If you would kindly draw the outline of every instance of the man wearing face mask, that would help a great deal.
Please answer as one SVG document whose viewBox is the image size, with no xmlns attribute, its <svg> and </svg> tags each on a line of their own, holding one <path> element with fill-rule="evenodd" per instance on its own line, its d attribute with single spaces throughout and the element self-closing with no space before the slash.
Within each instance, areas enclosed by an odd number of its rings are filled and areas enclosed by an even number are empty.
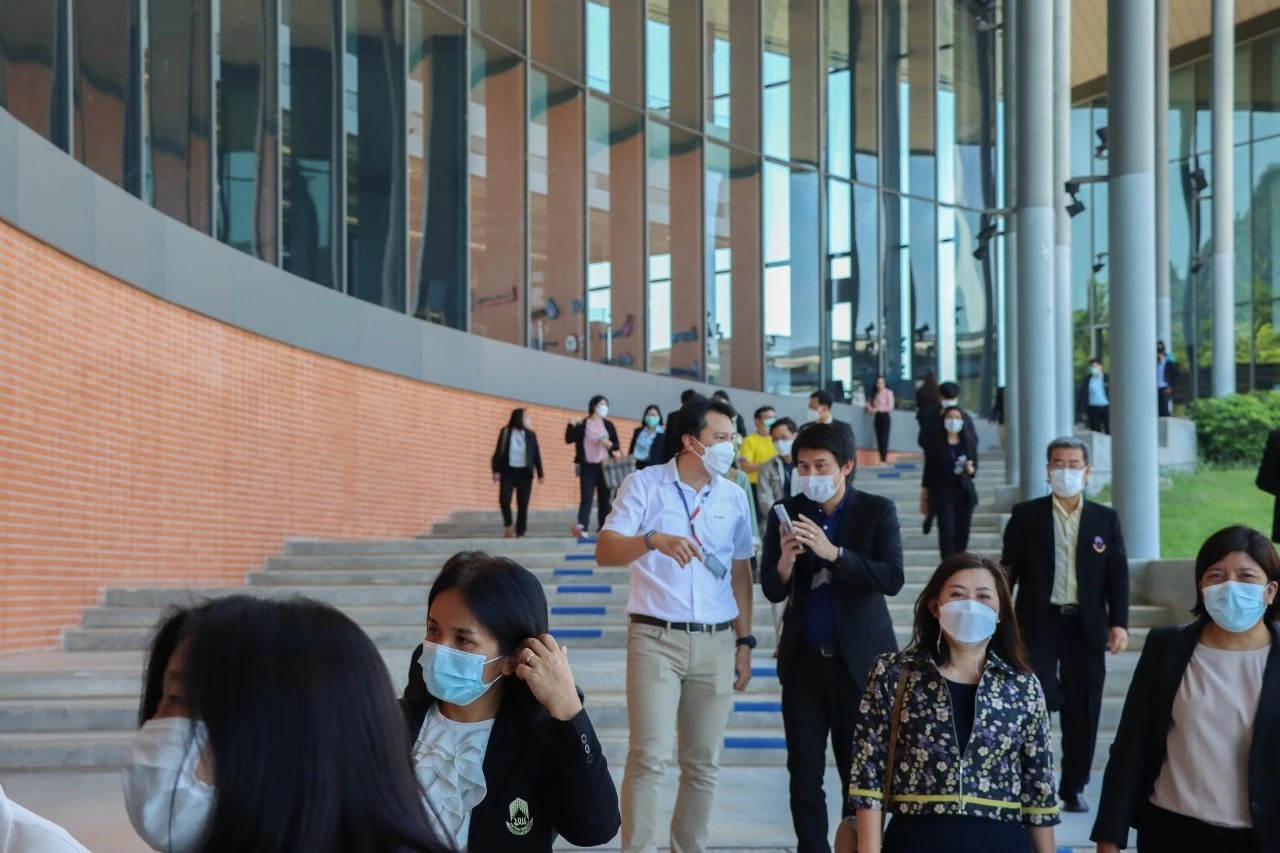
<svg viewBox="0 0 1280 853">
<path fill-rule="evenodd" d="M 801 429 L 805 429 L 817 424 L 829 424 L 834 425 L 846 431 L 851 442 L 856 446 L 855 434 L 851 425 L 835 418 L 833 410 L 835 399 L 830 392 L 823 390 L 812 392 L 809 399 L 807 422 Z"/>
<path fill-rule="evenodd" d="M 751 678 L 751 654 L 757 643 L 752 633 L 751 508 L 747 493 L 724 476 L 735 463 L 735 411 L 722 401 L 698 399 L 681 408 L 669 445 L 679 448 L 679 455 L 665 465 L 645 468 L 624 481 L 594 552 L 599 566 L 630 566 L 626 690 L 629 724 L 629 749 L 622 785 L 622 850 L 626 853 L 655 853 L 659 839 L 658 809 L 666 766 L 671 759 L 673 731 L 678 736 L 681 776 L 669 836 L 671 849 L 689 853 L 705 851 L 718 776 L 718 760 L 733 698 L 726 685 L 743 692 Z"/>
<path fill-rule="evenodd" d="M 1083 413 L 1087 419 L 1088 426 L 1091 431 L 1109 434 L 1109 413 L 1110 407 L 1109 398 L 1110 392 L 1109 375 L 1104 373 L 1101 359 L 1093 358 L 1089 364 L 1089 373 L 1078 389 L 1077 398 L 1077 414 Z"/>
<path fill-rule="evenodd" d="M 778 673 L 782 686 L 782 712 L 787 744 L 791 810 L 800 853 L 830 853 L 824 780 L 828 732 L 842 782 L 841 801 L 849 787 L 855 719 L 849 709 L 858 708 L 872 663 L 878 655 L 898 649 L 885 597 L 898 594 L 904 583 L 903 547 L 894 502 L 853 488 L 856 450 L 847 431 L 834 424 L 815 424 L 799 432 L 791 448 L 801 493 L 782 502 L 793 529 L 786 530 L 776 511 L 769 514 L 762 552 L 761 579 L 763 594 L 772 602 L 787 602 L 778 650 Z"/>
<path fill-rule="evenodd" d="M 1060 437 L 1049 444 L 1047 472 L 1052 495 L 1015 505 L 1004 533 L 1002 562 L 1016 591 L 1016 610 L 1033 666 L 1044 688 L 1049 709 L 1060 712 L 1063 754 L 1059 792 L 1067 812 L 1089 811 L 1082 796 L 1092 766 L 1105 677 L 1105 651 L 1120 655 L 1128 646 L 1129 572 L 1119 516 L 1110 508 L 1086 499 L 1083 494 L 1090 473 L 1087 445 L 1073 437 Z"/>
</svg>

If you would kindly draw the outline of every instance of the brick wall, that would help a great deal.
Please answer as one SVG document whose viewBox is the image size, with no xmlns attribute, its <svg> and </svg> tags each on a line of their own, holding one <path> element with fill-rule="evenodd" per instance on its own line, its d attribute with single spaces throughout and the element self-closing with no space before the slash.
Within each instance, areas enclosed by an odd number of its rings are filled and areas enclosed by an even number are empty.
<svg viewBox="0 0 1280 853">
<path fill-rule="evenodd" d="M 78 622 L 83 608 L 98 603 L 105 586 L 237 585 L 288 537 L 369 538 L 413 536 L 458 509 L 493 508 L 497 499 L 487 465 L 498 431 L 517 402 L 422 383 L 348 364 L 265 339 L 164 302 L 84 265 L 0 222 L 0 563 L 0 651 L 56 645 L 60 630 Z M 564 420 L 575 413 L 543 407 L 531 408 L 541 438 L 548 483 L 534 489 L 534 508 L 564 508 L 578 501 L 570 447 L 562 442 Z"/>
</svg>

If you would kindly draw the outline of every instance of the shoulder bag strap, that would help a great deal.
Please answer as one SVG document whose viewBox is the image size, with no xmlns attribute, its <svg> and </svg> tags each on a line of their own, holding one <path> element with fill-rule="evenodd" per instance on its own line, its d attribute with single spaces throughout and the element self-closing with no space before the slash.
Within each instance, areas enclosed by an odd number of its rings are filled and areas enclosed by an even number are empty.
<svg viewBox="0 0 1280 853">
<path fill-rule="evenodd" d="M 914 668 L 910 663 L 905 663 L 900 673 L 890 724 L 881 817 L 882 835 L 885 822 L 891 802 L 893 773 L 900 721 L 907 681 Z"/>
</svg>

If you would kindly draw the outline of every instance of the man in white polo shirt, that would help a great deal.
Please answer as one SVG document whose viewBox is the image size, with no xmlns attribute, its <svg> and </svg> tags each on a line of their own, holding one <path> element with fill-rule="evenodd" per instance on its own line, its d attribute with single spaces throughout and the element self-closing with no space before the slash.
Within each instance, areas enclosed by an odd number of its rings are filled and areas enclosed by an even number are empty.
<svg viewBox="0 0 1280 853">
<path fill-rule="evenodd" d="M 599 536 L 595 559 L 602 566 L 632 566 L 628 604 L 627 701 L 631 739 L 621 792 L 623 853 L 652 853 L 657 849 L 659 792 L 678 732 L 681 778 L 670 829 L 671 853 L 700 853 L 706 848 L 710 816 L 717 784 L 719 756 L 731 706 L 731 689 L 745 690 L 751 676 L 751 652 L 757 643 L 751 633 L 752 602 L 750 505 L 746 492 L 724 477 L 734 462 L 735 411 L 725 402 L 701 399 L 693 401 L 680 411 L 678 434 L 668 438 L 679 454 L 664 466 L 651 466 L 628 477 L 620 489 L 611 514 Z"/>
</svg>

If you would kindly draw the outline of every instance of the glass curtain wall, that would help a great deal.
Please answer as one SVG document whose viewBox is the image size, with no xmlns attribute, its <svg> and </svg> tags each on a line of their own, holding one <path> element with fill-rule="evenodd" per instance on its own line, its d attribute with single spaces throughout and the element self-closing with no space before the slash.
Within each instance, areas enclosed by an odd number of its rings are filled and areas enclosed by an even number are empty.
<svg viewBox="0 0 1280 853">
<path fill-rule="evenodd" d="M 28 0 L 0 0 L 0 109 L 5 109 L 37 133 L 65 150 L 69 146 L 70 121 L 69 108 L 67 15 L 69 0 L 47 0 L 43 2 Z"/>
</svg>

